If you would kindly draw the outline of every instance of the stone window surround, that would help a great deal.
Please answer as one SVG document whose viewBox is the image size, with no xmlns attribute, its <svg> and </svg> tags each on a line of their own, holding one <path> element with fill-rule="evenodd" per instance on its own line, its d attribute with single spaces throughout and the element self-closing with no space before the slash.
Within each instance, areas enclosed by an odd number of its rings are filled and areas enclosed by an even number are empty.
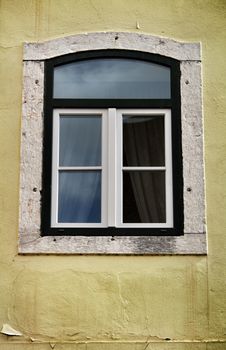
<svg viewBox="0 0 226 350">
<path fill-rule="evenodd" d="M 21 145 L 20 196 L 19 241 L 19 253 L 24 254 L 113 254 L 136 255 L 184 255 L 188 254 L 199 255 L 207 253 L 205 219 L 204 167 L 203 152 L 202 98 L 201 63 L 201 49 L 199 43 L 184 43 L 164 38 L 134 33 L 114 32 L 101 32 L 69 36 L 40 43 L 25 43 L 23 63 L 24 74 Z M 120 49 L 142 51 L 174 58 L 180 61 L 181 71 L 181 107 L 182 129 L 183 169 L 184 193 L 184 235 L 178 236 L 127 236 L 123 237 L 97 236 L 47 236 L 41 237 L 40 231 L 42 171 L 43 105 L 44 83 L 44 60 L 58 56 L 83 51 L 100 49 Z"/>
</svg>

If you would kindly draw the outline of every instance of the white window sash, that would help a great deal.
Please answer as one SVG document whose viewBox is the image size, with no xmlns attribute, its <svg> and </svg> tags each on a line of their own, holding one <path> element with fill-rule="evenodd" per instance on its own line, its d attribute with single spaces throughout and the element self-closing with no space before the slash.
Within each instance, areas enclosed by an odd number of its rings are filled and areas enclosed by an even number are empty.
<svg viewBox="0 0 226 350">
<path fill-rule="evenodd" d="M 171 111 L 168 109 L 120 109 L 110 108 L 108 109 L 54 109 L 53 115 L 52 172 L 51 214 L 51 227 L 60 228 L 80 228 L 110 227 L 133 228 L 169 228 L 173 227 L 173 193 L 172 170 Z M 101 170 L 101 223 L 58 223 L 58 192 L 59 170 Z M 160 170 L 165 171 L 166 216 L 166 223 L 123 223 L 123 217 L 122 213 L 123 199 L 122 177 L 124 169 L 129 170 L 136 170 L 153 171 Z M 83 167 L 72 166 L 66 167 L 59 166 L 59 124 L 60 116 L 66 114 L 67 116 L 86 115 L 100 115 L 102 118 L 102 162 L 101 166 Z M 165 146 L 165 166 L 131 167 L 123 167 L 123 161 L 122 118 L 125 115 L 133 116 L 146 115 L 164 116 Z"/>
<path fill-rule="evenodd" d="M 132 228 L 137 228 L 141 227 L 146 228 L 173 228 L 173 193 L 172 170 L 172 148 L 171 121 L 171 109 L 117 109 L 117 160 L 118 158 L 117 167 L 117 181 L 118 185 L 117 194 L 117 227 Z M 123 169 L 130 170 L 150 170 L 154 171 L 159 170 L 165 170 L 165 183 L 166 205 L 166 223 L 123 223 L 123 197 Z M 122 117 L 127 115 L 132 116 L 146 115 L 149 116 L 164 116 L 165 159 L 165 167 L 157 167 L 153 166 L 145 167 L 123 167 L 123 130 Z"/>
<path fill-rule="evenodd" d="M 61 228 L 90 227 L 107 227 L 107 215 L 108 211 L 107 204 L 107 162 L 108 158 L 107 149 L 107 110 L 105 109 L 54 109 L 53 114 L 53 125 L 52 158 L 52 181 L 51 204 L 51 227 L 57 228 Z M 58 223 L 58 209 L 59 177 L 59 170 L 65 170 L 69 171 L 76 170 L 101 170 L 101 223 Z M 102 124 L 101 132 L 102 136 L 102 162 L 101 166 L 83 166 L 79 166 L 59 167 L 59 135 L 60 129 L 59 124 L 60 116 L 63 115 L 71 116 L 82 115 L 88 115 L 86 114 L 95 116 L 96 115 L 101 116 Z"/>
</svg>

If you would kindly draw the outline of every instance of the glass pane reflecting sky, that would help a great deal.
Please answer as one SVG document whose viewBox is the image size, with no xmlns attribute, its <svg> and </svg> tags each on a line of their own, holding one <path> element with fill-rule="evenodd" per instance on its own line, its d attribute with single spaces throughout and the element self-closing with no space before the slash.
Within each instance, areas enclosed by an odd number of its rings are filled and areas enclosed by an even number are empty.
<svg viewBox="0 0 226 350">
<path fill-rule="evenodd" d="M 60 166 L 97 166 L 101 165 L 101 117 L 99 116 L 78 115 L 74 116 L 69 116 L 65 115 L 60 117 L 60 147 L 59 162 Z"/>
<path fill-rule="evenodd" d="M 141 60 L 122 58 L 99 58 L 79 61 L 55 67 L 54 72 L 54 98 L 108 98 L 112 99 L 117 98 L 124 98 L 128 99 L 135 98 L 156 98 L 170 98 L 170 68 L 160 65 Z"/>
<path fill-rule="evenodd" d="M 61 171 L 59 174 L 59 197 L 58 218 L 58 222 L 69 223 L 101 223 L 101 171 Z"/>
</svg>

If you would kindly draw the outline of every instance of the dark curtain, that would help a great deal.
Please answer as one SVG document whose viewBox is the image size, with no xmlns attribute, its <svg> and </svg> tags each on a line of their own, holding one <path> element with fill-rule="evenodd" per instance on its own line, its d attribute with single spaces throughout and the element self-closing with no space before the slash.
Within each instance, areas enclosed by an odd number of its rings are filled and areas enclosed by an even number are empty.
<svg viewBox="0 0 226 350">
<path fill-rule="evenodd" d="M 123 160 L 124 166 L 165 166 L 164 137 L 164 121 L 163 117 L 156 116 L 158 117 L 130 117 L 127 122 L 123 124 Z M 165 197 L 165 172 L 156 170 L 151 171 L 149 170 L 144 171 L 140 170 L 136 171 L 129 171 L 128 173 L 131 181 L 133 194 L 134 196 L 137 209 L 140 220 L 139 222 L 146 223 L 165 222 L 166 218 Z M 125 215 L 126 209 L 126 205 L 124 200 L 123 212 Z M 125 223 L 127 218 L 123 214 Z"/>
</svg>

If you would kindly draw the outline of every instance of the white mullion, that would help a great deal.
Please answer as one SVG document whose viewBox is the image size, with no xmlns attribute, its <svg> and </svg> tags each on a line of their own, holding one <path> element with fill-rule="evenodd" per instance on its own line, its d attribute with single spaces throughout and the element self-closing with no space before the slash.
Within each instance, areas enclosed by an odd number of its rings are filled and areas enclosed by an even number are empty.
<svg viewBox="0 0 226 350">
<path fill-rule="evenodd" d="M 101 110 L 102 126 L 101 133 L 102 131 L 102 162 L 101 167 L 99 167 L 101 171 L 101 225 L 105 227 L 107 227 L 108 223 L 108 124 L 107 111 L 105 110 Z"/>
<path fill-rule="evenodd" d="M 116 109 L 114 108 L 109 108 L 108 111 L 108 226 L 112 227 L 111 226 L 115 227 L 116 225 Z"/>
<path fill-rule="evenodd" d="M 59 166 L 58 169 L 60 171 L 73 171 L 73 170 L 77 171 L 81 171 L 85 170 L 89 171 L 102 170 L 103 167 L 101 166 L 73 166 L 67 167 L 69 166 Z"/>
<path fill-rule="evenodd" d="M 122 110 L 117 110 L 117 122 L 116 127 L 117 125 L 116 142 L 116 152 L 117 156 L 116 165 L 116 182 L 117 186 L 116 193 L 116 201 L 117 205 L 116 210 L 116 222 L 117 226 L 122 226 L 123 218 L 123 204 L 122 206 L 123 195 L 122 191 L 123 187 L 123 169 L 122 171 L 123 165 L 123 141 L 122 139 L 123 127 Z"/>
<path fill-rule="evenodd" d="M 56 226 L 56 225 L 58 221 L 58 195 L 59 167 L 59 120 L 60 116 L 59 115 L 59 111 L 55 110 L 53 112 L 53 119 L 52 150 L 52 181 L 51 202 L 51 225 L 52 227 Z"/>
<path fill-rule="evenodd" d="M 155 167 L 153 166 L 125 166 L 127 167 L 122 167 L 122 170 L 125 171 L 151 171 L 166 170 L 166 167 L 164 166 Z"/>
<path fill-rule="evenodd" d="M 173 192 L 172 171 L 172 146 L 171 125 L 171 111 L 166 109 L 165 114 L 165 164 L 166 168 L 165 175 L 165 182 L 166 204 L 166 222 L 169 227 L 173 227 Z"/>
</svg>

